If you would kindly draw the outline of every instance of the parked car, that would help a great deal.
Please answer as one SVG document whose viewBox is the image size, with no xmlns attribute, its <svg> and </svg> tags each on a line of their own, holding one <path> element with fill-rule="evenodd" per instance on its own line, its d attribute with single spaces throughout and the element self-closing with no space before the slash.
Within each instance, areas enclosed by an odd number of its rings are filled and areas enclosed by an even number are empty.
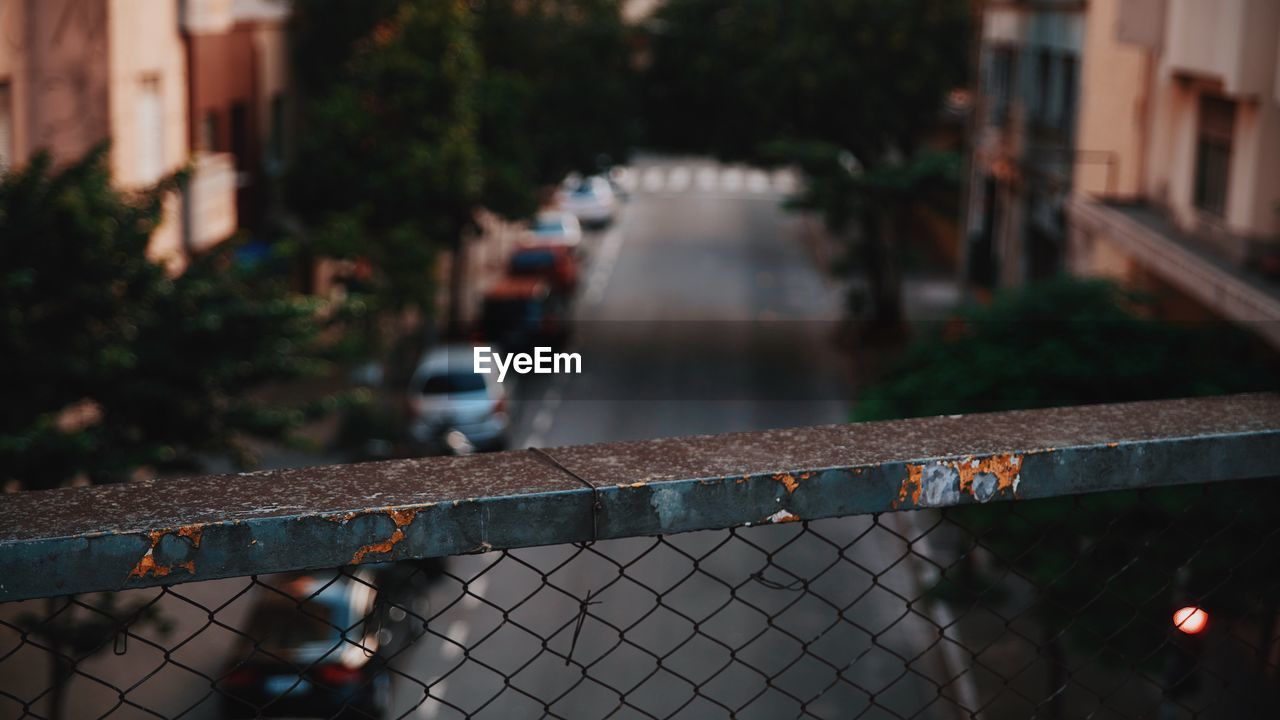
<svg viewBox="0 0 1280 720">
<path fill-rule="evenodd" d="M 553 292 L 549 281 L 538 277 L 507 276 L 485 294 L 481 312 L 480 331 L 484 339 L 495 344 L 504 352 L 527 352 L 538 346 L 558 346 L 568 337 L 567 314 L 567 302 L 564 296 Z"/>
<path fill-rule="evenodd" d="M 451 345 L 432 349 L 422 357 L 410 381 L 408 392 L 408 403 L 410 414 L 409 439 L 416 448 L 434 454 L 462 454 L 471 450 L 498 450 L 506 446 L 509 422 L 505 390 L 493 374 L 475 373 L 473 347 L 469 345 Z"/>
<path fill-rule="evenodd" d="M 580 245 L 582 238 L 581 225 L 576 217 L 569 212 L 551 210 L 539 213 L 522 239 L 522 245 L 532 247 L 560 246 L 575 249 Z"/>
<path fill-rule="evenodd" d="M 259 594 L 232 656 L 233 660 L 218 683 L 223 717 L 359 718 L 382 717 L 390 702 L 390 682 L 379 646 L 374 587 L 371 574 L 361 570 L 354 576 L 333 571 L 318 573 L 292 573 L 263 579 L 272 588 Z"/>
<path fill-rule="evenodd" d="M 582 225 L 595 228 L 605 227 L 614 221 L 618 203 L 612 186 L 608 178 L 596 175 L 584 178 L 579 181 L 567 183 L 558 194 L 558 203 L 561 208 L 575 216 Z"/>
<path fill-rule="evenodd" d="M 510 257 L 508 263 L 508 275 L 515 277 L 529 277 L 545 279 L 550 285 L 553 291 L 571 297 L 577 289 L 579 278 L 578 262 L 571 250 L 560 246 L 548 246 L 546 247 L 528 247 L 517 249 Z"/>
</svg>

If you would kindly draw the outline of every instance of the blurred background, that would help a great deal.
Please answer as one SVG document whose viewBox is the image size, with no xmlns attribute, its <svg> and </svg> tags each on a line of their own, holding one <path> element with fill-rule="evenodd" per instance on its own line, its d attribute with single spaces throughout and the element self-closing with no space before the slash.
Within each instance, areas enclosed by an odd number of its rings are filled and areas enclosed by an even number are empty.
<svg viewBox="0 0 1280 720">
<path fill-rule="evenodd" d="M 0 406 L 0 479 L 6 492 L 232 471 L 918 416 L 1276 389 L 1280 372 L 1280 3 L 1266 0 L 213 0 L 0 0 L 0 344 L 5 388 Z M 582 375 L 521 376 L 499 384 L 470 370 L 473 343 L 519 351 L 543 344 L 582 355 Z"/>
</svg>

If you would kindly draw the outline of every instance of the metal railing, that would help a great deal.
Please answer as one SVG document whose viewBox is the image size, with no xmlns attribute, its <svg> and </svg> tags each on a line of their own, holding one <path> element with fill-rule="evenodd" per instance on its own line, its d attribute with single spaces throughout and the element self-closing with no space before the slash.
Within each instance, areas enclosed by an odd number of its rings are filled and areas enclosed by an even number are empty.
<svg viewBox="0 0 1280 720">
<path fill-rule="evenodd" d="M 1280 598 L 1280 523 L 1273 511 L 1280 472 L 1280 395 L 1238 396 L 934 418 L 279 471 L 14 494 L 0 500 L 0 718 L 15 717 L 750 717 L 1261 717 L 1276 699 Z"/>
</svg>

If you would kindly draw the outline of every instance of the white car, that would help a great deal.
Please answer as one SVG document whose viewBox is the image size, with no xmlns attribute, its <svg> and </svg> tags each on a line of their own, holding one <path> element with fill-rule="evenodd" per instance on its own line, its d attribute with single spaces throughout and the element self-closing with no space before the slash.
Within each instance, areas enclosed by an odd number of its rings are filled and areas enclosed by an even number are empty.
<svg viewBox="0 0 1280 720">
<path fill-rule="evenodd" d="M 538 214 L 525 236 L 523 244 L 527 246 L 558 246 L 577 248 L 582 241 L 582 229 L 578 219 L 571 213 L 555 210 L 548 210 Z"/>
<path fill-rule="evenodd" d="M 479 450 L 496 450 L 505 448 L 509 423 L 506 392 L 493 374 L 475 373 L 473 345 L 455 345 L 435 348 L 424 355 L 413 375 L 408 388 L 410 415 L 409 436 L 414 443 L 443 454 L 451 451 L 450 435 L 460 433 L 469 445 Z"/>
<path fill-rule="evenodd" d="M 583 179 L 567 181 L 558 194 L 558 203 L 562 209 L 572 214 L 584 225 L 591 227 L 603 227 L 609 225 L 614 219 L 617 211 L 618 201 L 612 186 L 607 178 L 600 176 L 591 176 Z"/>
</svg>

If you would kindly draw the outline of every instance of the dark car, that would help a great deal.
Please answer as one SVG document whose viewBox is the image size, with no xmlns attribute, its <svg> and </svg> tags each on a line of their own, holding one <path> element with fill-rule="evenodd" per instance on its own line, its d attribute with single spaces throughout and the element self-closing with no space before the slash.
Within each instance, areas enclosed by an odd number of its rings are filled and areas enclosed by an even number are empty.
<svg viewBox="0 0 1280 720">
<path fill-rule="evenodd" d="M 378 620 L 372 576 L 366 572 L 354 575 L 327 573 L 281 575 L 264 579 L 265 588 L 250 611 L 243 635 L 219 684 L 223 715 L 230 718 L 359 718 L 382 717 L 390 701 L 390 683 L 382 656 L 378 653 Z"/>
<path fill-rule="evenodd" d="M 573 252 L 568 248 L 555 246 L 527 247 L 519 249 L 512 253 L 508 263 L 508 275 L 516 277 L 527 277 L 542 278 L 550 284 L 553 291 L 565 296 L 570 296 L 577 290 L 579 278 L 578 264 Z"/>
<path fill-rule="evenodd" d="M 567 304 L 561 295 L 552 292 L 550 283 L 538 277 L 505 277 L 485 294 L 481 313 L 480 332 L 485 340 L 496 344 L 505 352 L 527 352 L 538 346 L 558 346 L 568 337 L 567 316 Z"/>
</svg>

